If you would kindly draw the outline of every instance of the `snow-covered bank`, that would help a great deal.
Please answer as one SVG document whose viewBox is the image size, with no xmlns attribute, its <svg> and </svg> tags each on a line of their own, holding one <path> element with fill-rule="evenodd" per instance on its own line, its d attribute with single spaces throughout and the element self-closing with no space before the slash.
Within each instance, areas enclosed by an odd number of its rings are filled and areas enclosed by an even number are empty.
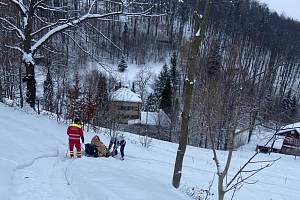
<svg viewBox="0 0 300 200">
<path fill-rule="evenodd" d="M 1 151 L 0 156 L 0 189 L 1 199 L 8 199 L 10 194 L 14 172 L 19 169 L 32 165 L 36 159 L 43 157 L 57 156 L 57 149 L 58 145 L 62 145 L 66 140 L 60 136 L 65 127 L 59 125 L 55 122 L 44 117 L 39 117 L 21 112 L 0 104 L 0 135 L 1 139 L 0 146 Z"/>
<path fill-rule="evenodd" d="M 114 158 L 91 158 L 85 157 L 73 160 L 64 158 L 67 150 L 66 126 L 44 116 L 31 115 L 0 104 L 0 133 L 1 137 L 0 148 L 0 188 L 1 200 L 31 200 L 35 199 L 56 200 L 76 199 L 85 200 L 119 199 L 128 200 L 186 200 L 190 198 L 182 191 L 184 187 L 179 190 L 174 189 L 171 184 L 174 162 L 178 145 L 153 139 L 150 148 L 143 148 L 139 142 L 139 136 L 124 132 L 127 142 L 125 150 L 125 160 L 121 161 Z M 235 199 L 244 200 L 300 200 L 300 192 L 298 188 L 300 181 L 300 159 L 295 159 L 291 156 L 275 154 L 268 155 L 262 154 L 258 159 L 269 160 L 283 157 L 271 167 L 258 174 L 251 181 L 259 180 L 256 184 L 246 185 L 236 193 Z M 192 187 L 207 188 L 214 175 L 215 169 L 211 151 L 206 149 L 201 149 L 188 146 L 184 162 L 182 181 L 182 186 Z M 239 169 L 242 164 L 253 154 L 254 143 L 239 150 L 235 151 L 230 174 Z M 211 199 L 217 199 L 216 188 L 217 183 L 216 176 L 211 192 L 216 193 Z M 109 136 L 100 133 L 100 138 L 108 145 Z M 85 133 L 86 141 L 89 142 L 94 133 Z M 226 152 L 219 151 L 221 161 L 225 160 Z"/>
</svg>

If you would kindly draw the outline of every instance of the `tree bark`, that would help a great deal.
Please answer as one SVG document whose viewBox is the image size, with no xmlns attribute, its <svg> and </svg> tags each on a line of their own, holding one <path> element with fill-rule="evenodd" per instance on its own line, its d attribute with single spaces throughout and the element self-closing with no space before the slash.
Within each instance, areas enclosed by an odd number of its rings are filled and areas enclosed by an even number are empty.
<svg viewBox="0 0 300 200">
<path fill-rule="evenodd" d="M 23 108 L 23 95 L 22 80 L 22 64 L 20 64 L 19 67 L 19 85 L 20 99 L 20 107 Z"/>
<path fill-rule="evenodd" d="M 26 72 L 26 77 L 22 79 L 24 80 L 22 81 L 26 81 L 27 86 L 26 97 L 26 101 L 30 106 L 31 107 L 35 110 L 36 91 L 36 85 L 35 76 L 34 65 L 31 63 L 29 63 L 25 62 Z"/>
<path fill-rule="evenodd" d="M 194 35 L 192 40 L 190 53 L 188 57 L 187 70 L 187 77 L 185 78 L 184 85 L 183 93 L 184 101 L 183 110 L 181 115 L 182 117 L 180 137 L 179 146 L 177 152 L 175 165 L 173 175 L 173 179 L 172 183 L 175 188 L 179 188 L 182 172 L 182 166 L 187 143 L 188 139 L 188 129 L 190 110 L 194 85 L 194 81 L 195 71 L 199 50 L 200 45 L 202 40 L 204 36 L 204 31 L 205 25 L 204 21 L 199 18 L 199 15 L 195 11 L 194 21 L 195 25 L 194 26 Z M 207 1 L 204 16 L 206 17 L 208 14 L 209 3 Z M 196 9 L 199 9 L 200 4 L 200 0 L 197 0 Z M 199 33 L 199 27 L 201 31 L 199 35 Z"/>
</svg>

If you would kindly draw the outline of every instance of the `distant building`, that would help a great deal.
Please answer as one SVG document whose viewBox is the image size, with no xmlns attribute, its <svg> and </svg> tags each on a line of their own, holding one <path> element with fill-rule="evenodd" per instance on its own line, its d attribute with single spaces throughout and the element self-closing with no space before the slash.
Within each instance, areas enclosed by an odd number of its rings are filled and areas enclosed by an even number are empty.
<svg viewBox="0 0 300 200">
<path fill-rule="evenodd" d="M 146 111 L 141 112 L 141 116 L 140 119 L 136 120 L 132 120 L 128 121 L 128 124 L 138 124 L 154 126 L 169 127 L 170 127 L 171 121 L 167 114 L 161 109 L 157 112 L 144 112 Z"/>
<path fill-rule="evenodd" d="M 129 119 L 130 120 L 141 119 L 140 110 L 142 101 L 139 95 L 133 92 L 130 89 L 122 87 L 112 93 L 111 98 L 111 112 L 115 113 L 116 119 L 119 123 L 127 124 Z"/>
<path fill-rule="evenodd" d="M 300 123 L 294 123 L 281 128 L 283 130 L 281 130 L 276 134 L 276 138 L 275 143 L 277 139 L 277 141 L 281 141 L 282 144 L 280 149 L 279 153 L 290 155 L 300 156 Z"/>
<path fill-rule="evenodd" d="M 265 146 L 259 145 L 257 145 L 257 150 L 259 150 L 263 152 L 273 152 L 285 154 L 290 155 L 300 156 L 300 123 L 295 123 L 282 127 L 280 131 L 277 132 L 273 141 L 270 145 Z"/>
<path fill-rule="evenodd" d="M 171 141 L 171 137 L 172 137 L 170 129 L 171 125 L 171 121 L 167 114 L 166 115 L 162 109 L 161 109 L 157 112 L 141 112 L 141 117 L 140 119 L 130 120 L 128 121 L 128 125 L 124 131 L 131 132 L 142 135 L 146 135 L 152 138 L 155 138 L 160 140 Z"/>
</svg>

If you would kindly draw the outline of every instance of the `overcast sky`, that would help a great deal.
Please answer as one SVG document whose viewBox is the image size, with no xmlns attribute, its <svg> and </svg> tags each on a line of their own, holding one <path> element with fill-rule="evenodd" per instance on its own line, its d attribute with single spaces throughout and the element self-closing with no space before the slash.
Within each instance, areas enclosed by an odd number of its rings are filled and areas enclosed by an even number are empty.
<svg viewBox="0 0 300 200">
<path fill-rule="evenodd" d="M 287 16 L 297 20 L 300 21 L 300 0 L 260 0 L 258 1 L 263 2 L 267 4 L 271 10 L 273 10 L 280 14 L 284 13 Z"/>
</svg>

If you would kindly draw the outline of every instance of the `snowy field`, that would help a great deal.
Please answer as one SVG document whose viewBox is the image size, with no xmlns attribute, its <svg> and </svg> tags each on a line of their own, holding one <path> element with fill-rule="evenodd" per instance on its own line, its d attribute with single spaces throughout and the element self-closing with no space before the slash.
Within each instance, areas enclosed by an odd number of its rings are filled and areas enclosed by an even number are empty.
<svg viewBox="0 0 300 200">
<path fill-rule="evenodd" d="M 113 158 L 94 158 L 84 157 L 80 159 L 69 159 L 65 157 L 67 150 L 66 124 L 60 124 L 46 116 L 38 116 L 34 114 L 29 114 L 0 104 L 0 134 L 1 138 L 0 147 L 0 188 L 1 200 L 114 200 L 118 199 L 127 200 L 186 200 L 190 199 L 185 192 L 185 188 L 197 187 L 207 189 L 210 182 L 213 178 L 215 169 L 211 150 L 188 147 L 184 162 L 181 189 L 177 190 L 173 188 L 171 184 L 173 169 L 177 148 L 177 144 L 170 143 L 152 139 L 151 148 L 143 148 L 139 141 L 139 136 L 124 132 L 127 142 L 125 150 L 125 161 Z M 271 167 L 256 176 L 250 180 L 258 183 L 243 186 L 236 194 L 234 199 L 241 200 L 300 200 L 300 194 L 300 159 L 277 154 L 263 155 L 258 157 L 267 160 L 283 157 Z M 254 152 L 254 143 L 235 151 L 231 170 L 235 172 Z M 217 183 L 216 176 L 211 191 L 216 194 L 210 199 L 217 199 L 216 188 Z M 105 144 L 108 144 L 109 138 L 105 133 L 98 134 Z M 95 133 L 85 133 L 87 143 Z M 226 152 L 218 152 L 220 157 L 224 160 Z M 232 198 L 228 194 L 227 199 Z"/>
</svg>

